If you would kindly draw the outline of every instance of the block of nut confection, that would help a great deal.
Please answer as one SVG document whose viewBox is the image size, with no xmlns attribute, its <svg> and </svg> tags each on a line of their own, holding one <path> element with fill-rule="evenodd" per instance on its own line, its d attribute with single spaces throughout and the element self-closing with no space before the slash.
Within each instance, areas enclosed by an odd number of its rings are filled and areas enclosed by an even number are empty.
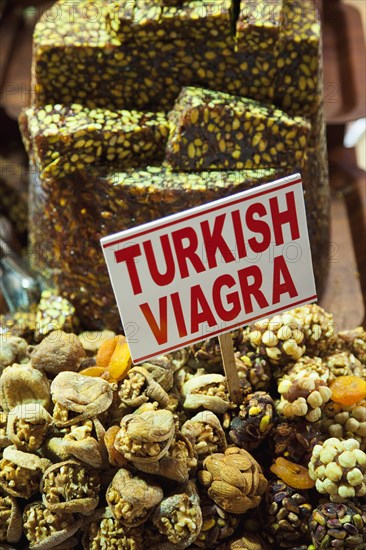
<svg viewBox="0 0 366 550">
<path fill-rule="evenodd" d="M 99 162 L 117 162 L 126 166 L 137 161 L 144 163 L 161 158 L 169 130 L 167 118 L 163 113 L 142 112 L 134 110 L 111 111 L 104 109 L 89 109 L 77 104 L 66 106 L 57 104 L 40 107 L 31 107 L 24 110 L 20 118 L 20 126 L 27 149 L 42 174 L 46 170 L 50 175 L 59 176 L 78 170 L 83 170 L 87 165 Z"/>
<path fill-rule="evenodd" d="M 102 2 L 82 2 L 70 5 L 69 0 L 59 0 L 38 22 L 34 36 L 33 69 L 33 86 L 36 104 L 79 103 L 91 108 L 98 106 L 113 110 L 127 108 L 150 110 L 170 110 L 182 86 L 196 85 L 275 103 L 282 108 L 290 109 L 293 102 L 295 113 L 300 107 L 303 114 L 312 113 L 319 103 L 318 86 L 319 25 L 316 12 L 311 0 L 303 3 L 306 23 L 303 29 L 299 28 L 298 0 L 283 0 L 283 24 L 279 31 L 279 39 L 273 47 L 270 37 L 278 29 L 272 20 L 269 27 L 252 24 L 248 39 L 254 43 L 260 35 L 262 48 L 256 52 L 252 49 L 239 47 L 245 35 L 239 24 L 236 37 L 231 36 L 231 23 L 230 0 L 218 4 L 211 1 L 190 0 L 179 6 L 162 6 L 151 0 L 138 0 L 107 3 L 107 16 Z M 112 15 L 122 9 L 125 18 Z M 99 11 L 93 17 L 88 10 Z M 123 20 L 123 32 L 118 31 Z"/>
<path fill-rule="evenodd" d="M 285 174 L 274 170 L 238 171 L 216 171 L 193 173 L 173 172 L 163 166 L 150 166 L 119 172 L 112 168 L 106 167 L 90 167 L 82 173 L 74 173 L 64 178 L 41 178 L 35 170 L 32 181 L 30 254 L 32 265 L 46 277 L 76 308 L 79 317 L 83 324 L 96 328 L 105 325 L 114 328 L 119 322 L 115 302 L 103 256 L 100 251 L 99 239 L 106 235 L 166 216 L 262 184 Z"/>
<path fill-rule="evenodd" d="M 283 6 L 284 0 L 257 1 L 249 0 L 243 0 L 240 5 L 240 10 L 236 26 L 236 37 L 238 50 L 255 53 L 259 53 L 264 50 L 267 51 L 274 47 L 279 38 L 280 30 L 283 23 Z"/>
<path fill-rule="evenodd" d="M 168 114 L 171 128 L 166 150 L 166 161 L 172 168 L 180 170 L 231 169 L 250 169 L 262 167 L 302 167 L 306 158 L 305 150 L 311 130 L 310 122 L 301 117 L 291 117 L 273 105 L 262 104 L 257 101 L 201 88 L 185 87 L 177 99 L 174 109 Z"/>
<path fill-rule="evenodd" d="M 145 42 L 155 43 L 172 42 L 183 47 L 183 43 L 204 42 L 219 48 L 224 48 L 226 43 L 234 44 L 231 32 L 231 0 L 224 0 L 218 4 L 216 0 L 189 0 L 177 5 L 162 4 L 153 0 L 134 0 L 130 2 L 123 0 L 109 3 L 106 12 L 106 27 L 112 37 L 119 40 L 121 44 L 132 40 L 136 45 Z"/>
<path fill-rule="evenodd" d="M 306 109 L 309 113 L 314 111 L 321 102 L 322 94 L 320 88 L 320 82 L 319 75 L 321 58 L 319 54 L 321 34 L 320 20 L 312 0 L 284 0 L 284 23 L 278 44 L 277 56 L 276 101 L 281 101 L 283 108 L 293 112 Z"/>
<path fill-rule="evenodd" d="M 133 90 L 128 87 L 121 76 L 122 71 L 131 66 L 131 58 L 127 51 L 122 51 L 120 43 L 112 38 L 107 31 L 101 3 L 83 1 L 71 4 L 68 0 L 58 0 L 40 19 L 36 25 L 33 40 L 32 87 L 34 94 L 34 103 L 42 105 L 60 103 L 65 104 L 80 103 L 89 108 L 100 107 L 112 109 L 133 108 Z M 85 17 L 92 4 L 98 12 Z M 128 72 L 133 76 L 133 70 Z"/>
</svg>

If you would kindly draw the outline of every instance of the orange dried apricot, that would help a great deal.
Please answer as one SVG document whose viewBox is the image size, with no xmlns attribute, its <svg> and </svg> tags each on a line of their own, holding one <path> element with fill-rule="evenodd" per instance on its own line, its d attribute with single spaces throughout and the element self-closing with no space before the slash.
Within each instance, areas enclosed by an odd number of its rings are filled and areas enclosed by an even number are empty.
<svg viewBox="0 0 366 550">
<path fill-rule="evenodd" d="M 366 381 L 360 377 L 351 375 L 346 376 L 341 376 L 337 378 L 331 383 L 330 388 L 332 391 L 331 399 L 337 403 L 348 406 L 352 405 L 365 398 L 366 398 Z"/>
<path fill-rule="evenodd" d="M 300 465 L 298 465 L 282 457 L 278 457 L 275 462 L 270 468 L 271 472 L 278 476 L 284 482 L 291 487 L 297 489 L 309 489 L 315 486 L 315 482 L 310 478 L 309 474 L 308 469 Z"/>
<path fill-rule="evenodd" d="M 91 366 L 79 371 L 79 375 L 80 374 L 93 377 L 101 377 L 105 371 L 106 370 L 102 367 L 98 366 Z"/>
<path fill-rule="evenodd" d="M 113 425 L 105 432 L 104 436 L 104 440 L 108 455 L 109 462 L 113 466 L 123 467 L 128 463 L 125 457 L 115 449 L 114 444 L 115 439 L 117 434 L 120 429 L 118 425 Z"/>
<path fill-rule="evenodd" d="M 108 364 L 107 370 L 113 380 L 118 381 L 122 380 L 126 376 L 128 371 L 132 364 L 132 359 L 129 347 L 127 342 L 124 336 L 117 336 L 118 340 L 113 353 Z"/>
<path fill-rule="evenodd" d="M 96 361 L 97 365 L 105 369 L 107 368 L 114 351 L 116 347 L 119 336 L 115 336 L 108 339 L 102 343 L 98 350 L 96 357 Z"/>
</svg>

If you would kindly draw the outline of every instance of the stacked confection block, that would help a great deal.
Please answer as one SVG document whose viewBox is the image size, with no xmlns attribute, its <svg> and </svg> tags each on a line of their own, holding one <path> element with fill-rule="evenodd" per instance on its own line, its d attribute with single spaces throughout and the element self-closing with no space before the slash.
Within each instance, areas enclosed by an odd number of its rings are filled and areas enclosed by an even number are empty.
<svg viewBox="0 0 366 550">
<path fill-rule="evenodd" d="M 298 171 L 302 173 L 318 291 L 324 284 L 328 252 L 328 201 L 327 166 L 322 105 L 322 83 L 320 46 L 320 25 L 312 0 L 242 0 L 240 4 L 231 0 L 133 0 L 98 2 L 59 0 L 40 20 L 35 29 L 32 71 L 34 103 L 21 114 L 20 125 L 32 166 L 31 203 L 31 257 L 35 267 L 48 277 L 75 306 L 82 321 L 87 327 L 116 326 L 118 317 L 99 241 L 108 234 L 204 203 Z"/>
</svg>

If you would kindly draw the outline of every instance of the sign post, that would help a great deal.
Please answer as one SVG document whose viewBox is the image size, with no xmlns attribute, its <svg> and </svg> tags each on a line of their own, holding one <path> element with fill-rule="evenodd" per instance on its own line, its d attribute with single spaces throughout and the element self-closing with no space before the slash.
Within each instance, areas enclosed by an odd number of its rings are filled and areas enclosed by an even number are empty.
<svg viewBox="0 0 366 550">
<path fill-rule="evenodd" d="M 303 304 L 315 301 L 316 297 L 301 178 L 299 174 L 291 176 L 149 223 L 103 238 L 101 243 L 125 332 L 135 364 L 214 336 L 219 336 L 231 398 L 238 401 L 240 393 L 230 336 L 224 336 L 234 329 L 257 320 Z"/>
</svg>

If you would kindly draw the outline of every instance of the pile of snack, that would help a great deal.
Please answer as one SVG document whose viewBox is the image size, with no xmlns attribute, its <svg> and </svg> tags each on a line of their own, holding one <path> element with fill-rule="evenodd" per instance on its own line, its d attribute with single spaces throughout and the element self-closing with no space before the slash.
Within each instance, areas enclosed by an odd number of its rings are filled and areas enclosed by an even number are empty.
<svg viewBox="0 0 366 550">
<path fill-rule="evenodd" d="M 233 549 L 366 549 L 366 331 L 360 327 L 336 333 L 332 315 L 312 303 L 234 331 L 232 337 L 243 400 L 236 406 L 230 399 L 216 337 L 139 365 L 133 365 L 125 338 L 110 331 L 73 333 L 55 329 L 51 322 L 36 332 L 28 325 L 27 340 L 19 335 L 26 325 L 16 324 L 4 335 L 0 355 L 0 548 L 63 549 L 73 548 L 118 550 L 206 548 Z M 47 295 L 37 313 L 46 320 Z M 63 328 L 72 326 L 72 313 L 63 316 Z"/>
<path fill-rule="evenodd" d="M 301 171 L 318 294 L 322 291 L 327 273 L 329 205 L 327 163 L 323 109 L 320 20 L 312 0 L 221 0 L 103 0 L 74 2 L 59 0 L 39 19 L 34 32 L 32 75 L 32 104 L 20 116 L 20 126 L 31 164 L 30 207 L 30 256 L 32 265 L 75 306 L 84 326 L 98 330 L 106 326 L 119 331 L 119 318 L 100 245 L 101 238 L 118 231 L 163 217 Z"/>
</svg>

